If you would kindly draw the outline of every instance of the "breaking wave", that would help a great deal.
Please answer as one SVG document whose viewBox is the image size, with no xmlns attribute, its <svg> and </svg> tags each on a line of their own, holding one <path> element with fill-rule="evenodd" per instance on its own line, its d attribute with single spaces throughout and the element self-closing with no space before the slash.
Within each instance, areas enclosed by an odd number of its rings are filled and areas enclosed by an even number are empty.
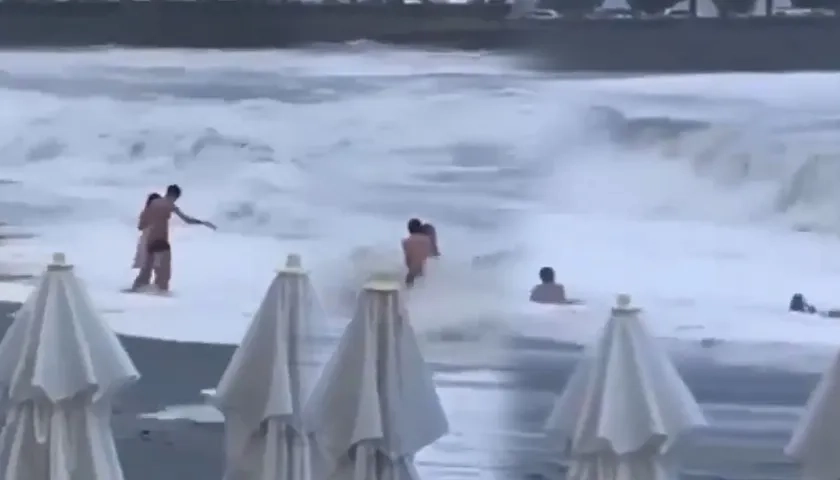
<svg viewBox="0 0 840 480">
<path fill-rule="evenodd" d="M 755 119 L 719 121 L 662 116 L 629 116 L 614 108 L 596 107 L 586 119 L 593 135 L 586 146 L 577 150 L 583 161 L 561 163 L 551 181 L 557 193 L 547 195 L 556 206 L 602 213 L 626 213 L 655 218 L 694 219 L 732 223 L 761 223 L 777 225 L 802 231 L 839 232 L 840 225 L 840 139 L 835 135 L 840 128 L 840 117 L 796 118 L 787 119 L 782 115 L 763 122 Z"/>
<path fill-rule="evenodd" d="M 391 50 L 356 45 L 337 51 L 242 52 L 232 54 L 106 50 L 70 53 L 1 53 L 0 86 L 0 163 L 3 179 L 0 217 L 22 224 L 56 243 L 76 241 L 65 250 L 97 270 L 96 287 L 113 293 L 127 277 L 110 266 L 134 247 L 133 225 L 145 194 L 173 182 L 183 185 L 185 211 L 209 217 L 221 227 L 214 238 L 202 231 L 177 239 L 195 252 L 195 263 L 179 271 L 178 281 L 202 289 L 227 290 L 231 274 L 251 279 L 253 271 L 229 272 L 202 261 L 221 252 L 250 259 L 224 265 L 261 265 L 263 256 L 275 259 L 294 249 L 309 259 L 327 257 L 315 268 L 335 309 L 345 312 L 359 286 L 372 269 L 401 270 L 398 242 L 409 216 L 433 220 L 441 236 L 444 259 L 412 295 L 417 326 L 426 335 L 442 338 L 496 337 L 512 325 L 507 311 L 523 303 L 523 293 L 535 279 L 534 264 L 520 277 L 509 272 L 532 254 L 542 262 L 543 252 L 529 250 L 534 234 L 523 226 L 543 213 L 568 212 L 629 218 L 694 220 L 780 226 L 797 230 L 840 231 L 839 107 L 819 108 L 837 90 L 835 81 L 815 80 L 806 86 L 808 101 L 765 102 L 762 91 L 792 92 L 791 79 L 765 79 L 758 94 L 753 84 L 720 92 L 686 77 L 664 79 L 612 79 L 610 83 L 572 76 L 553 78 L 513 68 L 504 60 L 480 54 Z M 680 85 L 680 95 L 622 92 L 612 87 L 639 84 Z M 121 231 L 124 243 L 82 240 L 89 230 L 109 237 Z M 241 286 L 242 298 L 230 298 L 229 305 L 249 300 L 252 288 Z M 193 310 L 207 309 L 198 299 Z"/>
</svg>

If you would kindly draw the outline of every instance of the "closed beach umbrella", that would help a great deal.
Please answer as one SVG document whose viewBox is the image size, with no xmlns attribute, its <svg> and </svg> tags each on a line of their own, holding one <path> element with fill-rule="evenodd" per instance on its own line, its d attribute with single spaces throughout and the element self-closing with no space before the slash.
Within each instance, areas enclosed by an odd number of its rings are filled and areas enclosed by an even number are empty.
<svg viewBox="0 0 840 480">
<path fill-rule="evenodd" d="M 447 433 L 448 424 L 433 383 L 432 375 L 423 358 L 406 313 L 400 302 L 399 280 L 387 275 L 377 275 L 375 279 L 367 283 L 359 296 L 354 316 L 345 331 L 336 350 L 315 387 L 306 408 L 306 419 L 316 445 L 324 455 L 326 471 L 323 478 L 331 480 L 409 480 L 418 478 L 413 462 L 415 454 Z"/>
<path fill-rule="evenodd" d="M 805 411 L 793 433 L 791 440 L 784 450 L 787 455 L 801 462 L 803 473 L 802 477 L 806 480 L 837 480 L 840 476 L 840 456 L 837 451 L 840 446 L 840 354 L 838 354 L 827 371 L 823 375 L 820 381 L 808 400 Z"/>
<path fill-rule="evenodd" d="M 677 478 L 674 445 L 688 431 L 707 424 L 697 403 L 665 352 L 648 332 L 640 316 L 640 310 L 630 306 L 629 296 L 620 295 L 608 321 L 594 348 L 589 349 L 571 377 L 564 391 L 557 400 L 546 426 L 549 438 L 562 446 L 571 463 L 567 479 L 572 480 L 661 480 Z"/>
<path fill-rule="evenodd" d="M 14 321 L 0 344 L 0 398 L 7 420 L 0 436 L 0 478 L 7 480 L 123 480 L 110 424 L 113 397 L 140 377 L 117 337 L 98 314 L 83 287 L 62 254 L 55 254 L 52 263 L 41 277 L 37 287 L 16 314 Z"/>
<path fill-rule="evenodd" d="M 307 272 L 302 269 L 299 255 L 289 255 L 285 268 L 278 271 L 250 325 L 244 338 L 232 357 L 222 377 L 211 401 L 224 415 L 226 438 L 226 459 L 225 480 L 309 480 L 312 476 L 312 452 L 302 426 L 302 402 L 309 383 L 304 361 L 310 345 L 309 333 L 321 313 Z"/>
</svg>

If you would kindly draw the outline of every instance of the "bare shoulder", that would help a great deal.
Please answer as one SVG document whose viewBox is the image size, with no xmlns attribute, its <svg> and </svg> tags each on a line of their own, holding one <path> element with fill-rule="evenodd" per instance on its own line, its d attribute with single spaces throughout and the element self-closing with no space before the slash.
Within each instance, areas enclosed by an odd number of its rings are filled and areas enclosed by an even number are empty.
<svg viewBox="0 0 840 480">
<path fill-rule="evenodd" d="M 147 209 L 160 210 L 172 210 L 175 206 L 173 202 L 166 198 L 157 198 L 148 205 Z"/>
</svg>

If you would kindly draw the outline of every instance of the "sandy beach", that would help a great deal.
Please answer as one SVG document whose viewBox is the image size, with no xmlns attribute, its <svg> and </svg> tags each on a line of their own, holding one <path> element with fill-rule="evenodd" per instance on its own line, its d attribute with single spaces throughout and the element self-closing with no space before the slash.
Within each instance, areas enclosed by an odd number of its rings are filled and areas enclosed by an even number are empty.
<svg viewBox="0 0 840 480">
<path fill-rule="evenodd" d="M 782 452 L 801 410 L 820 375 L 784 371 L 773 369 L 717 365 L 705 360 L 692 359 L 676 365 L 706 414 L 710 427 L 693 435 L 685 456 L 683 479 L 752 480 L 798 479 L 797 468 Z M 515 376 L 517 380 L 511 387 L 508 421 L 520 431 L 538 433 L 551 408 L 554 395 L 561 391 L 574 367 L 575 349 L 568 346 L 564 361 L 554 354 L 550 360 L 533 355 L 529 361 L 519 363 Z M 527 474 L 550 478 L 563 471 L 563 466 L 538 434 L 530 439 L 516 443 L 509 452 L 517 470 Z M 554 351 L 564 348 L 558 344 Z"/>
<path fill-rule="evenodd" d="M 160 421 L 137 418 L 140 413 L 157 411 L 166 405 L 199 401 L 199 390 L 215 383 L 234 349 L 229 347 L 174 343 L 132 338 L 120 337 L 142 375 L 140 382 L 115 407 L 114 428 L 126 480 L 150 478 L 162 480 L 178 480 L 188 478 L 221 478 L 223 429 L 215 425 L 201 425 L 187 421 Z M 0 302 L 0 313 L 3 317 L 0 328 L 4 334 L 19 304 Z"/>
<path fill-rule="evenodd" d="M 511 363 L 494 371 L 458 369 L 450 365 L 433 364 L 440 394 L 449 415 L 452 433 L 422 453 L 417 463 L 427 478 L 494 478 L 499 479 L 562 478 L 563 464 L 541 439 L 541 426 L 550 409 L 553 395 L 562 389 L 580 352 L 580 347 L 522 340 L 512 342 Z M 139 417 L 169 407 L 202 403 L 200 390 L 214 387 L 234 349 L 230 346 L 172 342 L 122 336 L 122 340 L 143 378 L 117 406 L 114 418 L 115 433 L 127 480 L 155 479 L 220 478 L 223 464 L 223 429 L 220 423 L 199 423 L 189 419 L 162 420 Z M 818 379 L 816 375 L 752 368 L 718 366 L 696 360 L 678 366 L 707 414 L 711 427 L 695 436 L 684 472 L 685 479 L 762 480 L 796 479 L 796 468 L 781 454 L 800 409 Z M 4 332 L 19 305 L 0 302 L 1 327 Z M 471 397 L 488 399 L 487 405 L 470 401 Z"/>
</svg>

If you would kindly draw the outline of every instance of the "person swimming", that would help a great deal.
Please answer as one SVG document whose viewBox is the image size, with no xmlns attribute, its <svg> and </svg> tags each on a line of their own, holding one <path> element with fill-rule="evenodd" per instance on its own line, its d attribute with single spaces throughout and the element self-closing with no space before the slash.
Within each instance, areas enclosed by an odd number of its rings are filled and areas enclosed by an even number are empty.
<svg viewBox="0 0 840 480">
<path fill-rule="evenodd" d="M 791 298 L 789 304 L 789 311 L 792 312 L 810 314 L 816 314 L 824 317 L 835 318 L 840 318 L 840 309 L 819 310 L 805 299 L 804 295 L 800 293 L 795 293 Z"/>
<path fill-rule="evenodd" d="M 136 251 L 132 267 L 134 269 L 139 269 L 145 264 L 147 253 L 147 240 L 149 229 L 145 219 L 143 213 L 154 200 L 161 198 L 160 194 L 153 192 L 148 195 L 143 209 L 138 220 L 138 229 L 141 233 L 138 239 Z"/>
<path fill-rule="evenodd" d="M 789 311 L 794 312 L 806 313 L 810 314 L 817 313 L 816 307 L 808 303 L 805 298 L 803 294 L 799 293 L 795 293 L 791 298 L 789 304 Z"/>
<path fill-rule="evenodd" d="M 555 282 L 555 272 L 553 268 L 545 266 L 539 270 L 539 276 L 541 283 L 532 288 L 529 301 L 536 303 L 545 304 L 565 304 L 571 302 L 567 299 L 564 286 Z"/>
</svg>

